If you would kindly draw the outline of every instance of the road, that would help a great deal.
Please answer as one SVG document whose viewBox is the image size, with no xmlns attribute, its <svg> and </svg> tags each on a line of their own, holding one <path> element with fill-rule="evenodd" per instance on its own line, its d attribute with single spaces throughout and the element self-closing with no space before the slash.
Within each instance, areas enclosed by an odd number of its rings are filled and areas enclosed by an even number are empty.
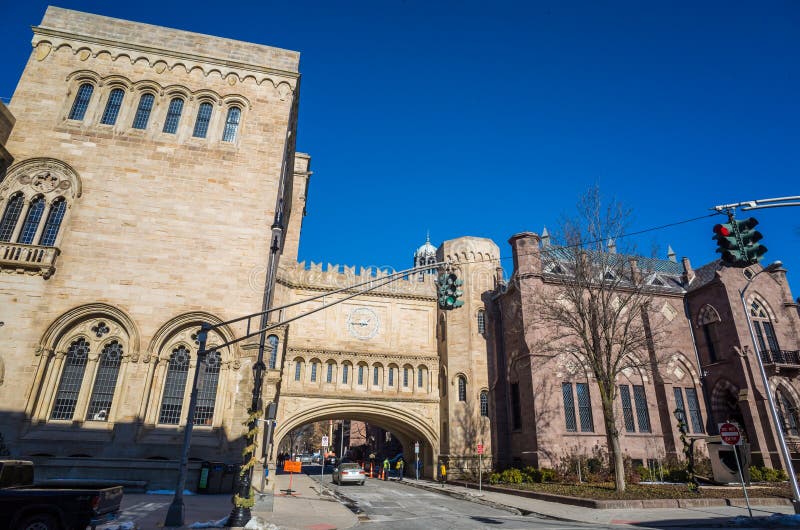
<svg viewBox="0 0 800 530">
<path fill-rule="evenodd" d="M 336 492 L 345 503 L 358 513 L 361 521 L 357 529 L 383 529 L 390 528 L 400 530 L 423 529 L 427 530 L 500 528 L 505 529 L 527 529 L 534 528 L 567 529 L 600 528 L 596 525 L 584 525 L 564 522 L 532 515 L 522 516 L 481 504 L 421 489 L 395 481 L 382 481 L 369 478 L 364 486 L 354 485 L 337 486 L 331 483 L 331 467 L 325 467 L 324 484 Z M 320 480 L 320 467 L 316 465 L 303 466 L 303 471 L 316 480 Z"/>
</svg>

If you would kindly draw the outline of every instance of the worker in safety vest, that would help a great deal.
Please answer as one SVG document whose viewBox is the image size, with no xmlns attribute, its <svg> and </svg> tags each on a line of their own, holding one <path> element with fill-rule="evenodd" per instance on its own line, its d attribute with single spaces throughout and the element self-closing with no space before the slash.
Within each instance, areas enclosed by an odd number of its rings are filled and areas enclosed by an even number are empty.
<svg viewBox="0 0 800 530">
<path fill-rule="evenodd" d="M 384 481 L 388 480 L 388 476 L 390 471 L 390 463 L 388 457 L 384 459 L 383 466 L 383 477 Z"/>
<path fill-rule="evenodd" d="M 442 487 L 443 487 L 446 482 L 447 478 L 447 471 L 446 466 L 444 462 L 443 461 L 440 465 L 440 479 Z"/>
</svg>

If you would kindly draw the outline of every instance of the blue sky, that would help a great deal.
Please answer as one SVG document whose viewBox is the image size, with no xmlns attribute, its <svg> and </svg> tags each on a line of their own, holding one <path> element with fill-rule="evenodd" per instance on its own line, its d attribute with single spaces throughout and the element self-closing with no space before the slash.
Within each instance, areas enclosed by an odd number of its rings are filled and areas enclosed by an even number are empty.
<svg viewBox="0 0 800 530">
<path fill-rule="evenodd" d="M 579 196 L 594 183 L 634 209 L 633 231 L 703 216 L 716 204 L 800 194 L 800 4 L 796 2 L 440 2 L 424 0 L 248 2 L 206 5 L 202 3 L 61 1 L 63 7 L 301 51 L 302 88 L 298 149 L 312 154 L 312 179 L 301 247 L 301 259 L 355 265 L 410 267 L 412 253 L 430 231 L 434 243 L 463 235 L 487 236 L 499 244 L 502 256 L 511 256 L 506 240 L 515 232 L 557 225 L 561 215 L 572 211 Z M 40 23 L 46 2 L 4 2 L 0 47 L 4 52 L 0 97 L 10 98 L 30 52 L 30 26 Z M 764 262 L 781 259 L 789 269 L 795 297 L 800 296 L 800 207 L 755 211 L 768 251 Z M 663 258 L 668 244 L 697 267 L 715 258 L 710 218 L 638 236 L 635 243 L 648 255 L 654 247 Z"/>
</svg>

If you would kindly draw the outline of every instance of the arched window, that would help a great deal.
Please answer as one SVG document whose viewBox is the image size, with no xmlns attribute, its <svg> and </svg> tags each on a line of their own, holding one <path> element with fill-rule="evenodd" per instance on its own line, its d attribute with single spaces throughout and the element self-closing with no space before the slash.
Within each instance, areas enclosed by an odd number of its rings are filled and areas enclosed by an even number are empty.
<svg viewBox="0 0 800 530">
<path fill-rule="evenodd" d="M 241 114 L 241 109 L 237 107 L 231 107 L 228 111 L 222 140 L 225 142 L 235 142 L 237 135 Z"/>
<path fill-rule="evenodd" d="M 704 342 L 708 356 L 709 363 L 716 363 L 719 359 L 718 348 L 719 333 L 718 324 L 721 320 L 716 310 L 710 305 L 706 304 L 700 310 L 698 314 L 698 324 L 701 328 Z"/>
<path fill-rule="evenodd" d="M 776 393 L 778 409 L 782 428 L 784 433 L 793 436 L 800 436 L 800 414 L 792 399 L 784 389 L 779 388 Z"/>
<path fill-rule="evenodd" d="M 478 333 L 482 335 L 486 333 L 485 324 L 485 310 L 482 309 L 477 311 L 477 321 Z"/>
<path fill-rule="evenodd" d="M 141 96 L 134 119 L 132 126 L 135 129 L 146 129 L 153 106 L 154 100 L 154 94 L 146 93 Z"/>
<path fill-rule="evenodd" d="M 311 367 L 311 377 L 310 381 L 312 382 L 316 382 L 317 381 L 317 377 L 318 363 L 316 362 L 312 362 Z"/>
<path fill-rule="evenodd" d="M 79 121 L 83 120 L 94 90 L 94 86 L 89 83 L 84 83 L 79 88 L 68 117 L 70 119 Z"/>
<path fill-rule="evenodd" d="M 326 379 L 326 383 L 332 383 L 334 382 L 333 375 L 334 371 L 333 369 L 334 365 L 332 362 L 328 362 L 327 365 Z"/>
<path fill-rule="evenodd" d="M 297 381 L 301 381 L 301 373 L 302 369 L 303 361 L 299 359 L 295 360 L 295 369 L 294 380 Z"/>
<path fill-rule="evenodd" d="M 458 400 L 464 402 L 466 401 L 467 397 L 467 383 L 466 379 L 463 375 L 459 375 L 457 379 L 458 385 Z"/>
<path fill-rule="evenodd" d="M 774 328 L 768 313 L 762 305 L 755 299 L 751 305 L 750 311 L 753 325 L 759 345 L 759 349 L 763 358 L 768 359 L 775 359 L 771 362 L 781 362 L 782 358 L 782 353 L 778 344 Z"/>
<path fill-rule="evenodd" d="M 174 349 L 170 357 L 168 365 L 159 417 L 159 423 L 166 424 L 177 425 L 180 420 L 187 378 L 189 370 L 189 351 L 185 346 L 181 345 Z"/>
<path fill-rule="evenodd" d="M 123 352 L 122 345 L 117 341 L 113 341 L 105 345 L 100 356 L 100 360 L 88 408 L 87 419 L 95 421 L 107 421 L 110 413 L 117 381 L 121 364 Z"/>
<path fill-rule="evenodd" d="M 101 120 L 101 124 L 114 125 L 116 122 L 124 96 L 124 90 L 117 88 L 111 91 Z"/>
<path fill-rule="evenodd" d="M 365 369 L 364 365 L 359 365 L 358 368 L 358 375 L 357 384 L 360 385 L 364 385 L 364 369 Z"/>
<path fill-rule="evenodd" d="M 212 103 L 204 102 L 200 104 L 193 132 L 193 136 L 199 138 L 204 138 L 206 137 L 213 109 Z"/>
<path fill-rule="evenodd" d="M 278 337 L 274 335 L 270 335 L 267 339 L 269 348 L 269 356 L 268 369 L 275 369 L 277 363 L 278 345 L 279 341 Z"/>
<path fill-rule="evenodd" d="M 409 386 L 410 372 L 411 371 L 409 367 L 404 367 L 403 370 L 403 387 L 406 388 Z"/>
<path fill-rule="evenodd" d="M 211 425 L 213 418 L 221 364 L 221 357 L 218 351 L 211 351 L 205 355 L 205 357 L 198 365 L 198 387 L 194 419 L 194 425 Z"/>
<path fill-rule="evenodd" d="M 373 366 L 373 381 L 372 385 L 376 388 L 380 387 L 380 368 L 378 365 L 374 365 L 376 366 Z"/>
<path fill-rule="evenodd" d="M 421 366 L 417 368 L 417 385 L 419 388 L 423 388 L 424 384 L 424 370 Z"/>
<path fill-rule="evenodd" d="M 24 197 L 21 193 L 17 193 L 8 200 L 2 219 L 0 219 L 0 241 L 10 241 L 16 227 L 24 202 Z"/>
<path fill-rule="evenodd" d="M 18 240 L 19 243 L 26 244 L 32 244 L 40 222 L 45 206 L 45 201 L 43 197 L 37 196 L 30 201 L 29 208 L 22 227 Z"/>
<path fill-rule="evenodd" d="M 488 417 L 489 415 L 488 392 L 484 390 L 480 394 L 480 415 L 483 417 Z"/>
<path fill-rule="evenodd" d="M 348 363 L 344 363 L 342 367 L 342 384 L 348 384 L 349 374 L 349 365 Z"/>
<path fill-rule="evenodd" d="M 74 413 L 83 379 L 89 352 L 89 343 L 83 338 L 79 338 L 70 344 L 64 361 L 64 365 L 50 419 L 57 420 L 72 420 Z"/>
<path fill-rule="evenodd" d="M 167 116 L 164 123 L 163 132 L 173 134 L 177 132 L 178 127 L 184 104 L 184 100 L 180 98 L 173 98 L 170 102 L 168 109 Z"/>
<path fill-rule="evenodd" d="M 54 246 L 62 220 L 66 211 L 66 202 L 63 197 L 59 197 L 52 202 L 39 243 L 42 246 Z"/>
<path fill-rule="evenodd" d="M 390 387 L 394 386 L 394 367 L 390 366 L 388 368 L 388 386 L 390 386 Z"/>
</svg>

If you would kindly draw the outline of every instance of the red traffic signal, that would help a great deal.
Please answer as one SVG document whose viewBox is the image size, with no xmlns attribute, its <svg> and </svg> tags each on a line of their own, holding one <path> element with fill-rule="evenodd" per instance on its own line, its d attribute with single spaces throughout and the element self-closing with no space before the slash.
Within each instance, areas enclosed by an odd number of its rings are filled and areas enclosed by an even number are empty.
<svg viewBox="0 0 800 530">
<path fill-rule="evenodd" d="M 726 225 L 721 224 L 717 224 L 713 227 L 713 231 L 717 234 L 726 237 L 731 235 L 731 231 L 730 230 Z"/>
</svg>

